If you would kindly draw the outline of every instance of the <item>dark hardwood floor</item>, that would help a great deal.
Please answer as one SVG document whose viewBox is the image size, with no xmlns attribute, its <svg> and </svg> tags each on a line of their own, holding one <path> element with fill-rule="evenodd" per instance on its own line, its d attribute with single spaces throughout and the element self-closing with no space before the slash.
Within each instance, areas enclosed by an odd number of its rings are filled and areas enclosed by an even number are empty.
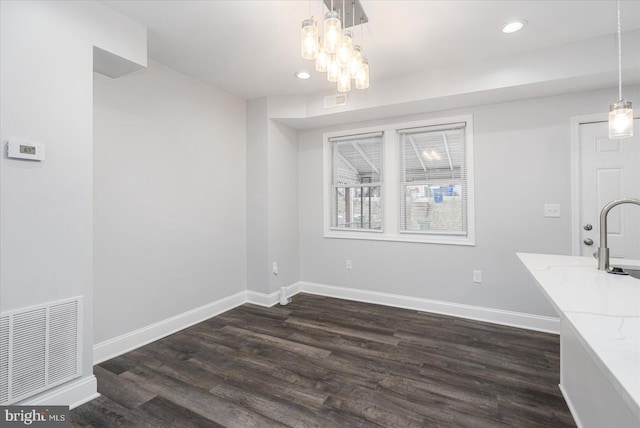
<svg viewBox="0 0 640 428">
<path fill-rule="evenodd" d="M 264 308 L 248 304 L 94 367 L 101 397 L 71 411 L 73 426 L 198 427 L 270 427 L 274 426 L 317 427 L 381 426 L 392 427 L 575 427 L 573 420 L 559 390 L 559 336 L 450 317 L 303 294 L 299 294 L 285 307 Z"/>
</svg>

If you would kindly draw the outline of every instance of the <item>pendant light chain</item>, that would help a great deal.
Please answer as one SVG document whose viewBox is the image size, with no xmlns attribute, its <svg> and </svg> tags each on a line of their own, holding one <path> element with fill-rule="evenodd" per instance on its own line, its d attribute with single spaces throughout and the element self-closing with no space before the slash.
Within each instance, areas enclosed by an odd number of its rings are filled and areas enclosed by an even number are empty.
<svg viewBox="0 0 640 428">
<path fill-rule="evenodd" d="M 620 7 L 620 0 L 617 0 L 617 25 L 618 47 L 618 69 L 619 91 L 619 100 L 622 100 L 622 55 L 621 44 L 622 46 L 621 39 L 621 30 Z"/>
<path fill-rule="evenodd" d="M 346 29 L 346 14 L 345 1 L 347 0 L 343 0 L 342 13 L 343 11 L 343 17 L 342 21 L 343 29 Z"/>
<path fill-rule="evenodd" d="M 362 16 L 360 20 L 361 32 L 361 40 L 360 47 L 361 45 L 361 50 L 364 51 L 363 38 L 364 25 L 363 24 L 363 20 Z"/>
</svg>

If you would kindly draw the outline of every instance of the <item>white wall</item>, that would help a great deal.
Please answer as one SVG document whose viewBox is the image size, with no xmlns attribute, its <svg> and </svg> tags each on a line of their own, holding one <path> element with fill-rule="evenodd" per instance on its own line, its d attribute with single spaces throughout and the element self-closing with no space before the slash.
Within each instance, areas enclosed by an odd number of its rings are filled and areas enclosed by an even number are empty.
<svg viewBox="0 0 640 428">
<path fill-rule="evenodd" d="M 247 101 L 247 157 L 246 161 L 247 169 L 247 288 L 255 292 L 268 293 L 270 276 L 269 259 L 268 214 L 268 133 L 267 102 L 266 98 Z"/>
<path fill-rule="evenodd" d="M 273 107 L 267 97 L 247 101 L 247 206 L 248 260 L 247 264 L 248 290 L 266 294 L 273 293 L 283 286 L 289 286 L 299 281 L 298 208 L 298 164 L 297 131 L 283 124 L 272 121 L 269 117 Z M 278 264 L 278 275 L 273 275 L 272 268 L 274 261 Z"/>
<path fill-rule="evenodd" d="M 94 173 L 95 342 L 99 343 L 245 290 L 246 286 L 246 230 L 245 101 L 230 95 L 150 60 L 148 69 L 115 79 L 94 74 Z"/>
<path fill-rule="evenodd" d="M 269 120 L 268 162 L 269 178 L 268 216 L 269 220 L 269 261 L 278 263 L 278 275 L 270 281 L 269 293 L 275 292 L 279 287 L 291 285 L 299 281 L 299 250 L 298 215 L 298 132 L 282 124 Z"/>
<path fill-rule="evenodd" d="M 616 96 L 615 91 L 607 90 L 477 107 L 453 111 L 351 124 L 299 132 L 300 279 L 304 281 L 484 307 L 545 316 L 557 316 L 516 257 L 515 252 L 531 252 L 571 254 L 570 138 L 570 116 L 605 111 Z M 322 132 L 445 116 L 473 113 L 474 122 L 476 238 L 476 247 L 335 239 L 323 239 L 322 174 Z M 544 203 L 561 203 L 562 218 L 543 218 Z M 483 284 L 472 284 L 473 269 L 483 270 Z M 640 94 L 636 88 L 627 92 L 629 98 L 638 99 Z M 345 259 L 352 259 L 353 270 L 345 271 Z"/>
<path fill-rule="evenodd" d="M 92 195 L 92 88 L 93 46 L 98 45 L 110 52 L 142 65 L 146 64 L 146 29 L 97 2 L 47 2 L 1 1 L 0 6 L 0 53 L 0 130 L 1 140 L 17 137 L 46 144 L 46 159 L 42 162 L 7 159 L 4 154 L 0 163 L 1 188 L 0 255 L 0 310 L 5 311 L 81 295 L 84 301 L 82 371 L 84 379 L 92 378 L 92 296 L 93 254 Z"/>
</svg>

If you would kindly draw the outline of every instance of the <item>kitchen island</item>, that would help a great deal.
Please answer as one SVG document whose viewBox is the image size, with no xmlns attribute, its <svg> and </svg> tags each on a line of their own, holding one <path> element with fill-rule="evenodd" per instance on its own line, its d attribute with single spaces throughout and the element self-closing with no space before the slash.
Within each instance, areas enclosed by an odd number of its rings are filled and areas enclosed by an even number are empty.
<svg viewBox="0 0 640 428">
<path fill-rule="evenodd" d="M 561 319 L 561 361 L 560 388 L 579 427 L 640 428 L 640 280 L 629 276 L 614 275 L 597 269 L 597 261 L 591 257 L 586 257 L 517 253 L 519 257 L 557 311 Z M 612 259 L 611 265 L 640 266 L 637 261 L 619 260 Z"/>
</svg>

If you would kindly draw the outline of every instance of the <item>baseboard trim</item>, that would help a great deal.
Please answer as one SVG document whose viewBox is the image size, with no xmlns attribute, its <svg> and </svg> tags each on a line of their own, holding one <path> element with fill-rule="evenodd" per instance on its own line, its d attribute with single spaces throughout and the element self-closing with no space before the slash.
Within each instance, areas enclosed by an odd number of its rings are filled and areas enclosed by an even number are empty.
<svg viewBox="0 0 640 428">
<path fill-rule="evenodd" d="M 548 317 L 482 307 L 398 295 L 308 282 L 302 282 L 297 283 L 300 292 L 368 303 L 378 304 L 395 307 L 452 316 L 530 330 L 556 334 L 560 334 L 560 322 L 559 318 Z"/>
<path fill-rule="evenodd" d="M 183 313 L 150 325 L 103 342 L 94 345 L 93 350 L 93 361 L 95 365 L 105 361 L 157 340 L 241 305 L 247 302 L 247 292 L 243 291 L 233 295 Z"/>
<path fill-rule="evenodd" d="M 287 296 L 291 297 L 301 292 L 323 296 L 376 304 L 446 315 L 537 331 L 559 334 L 560 328 L 560 320 L 555 318 L 481 307 L 391 294 L 302 281 L 286 287 Z M 279 303 L 280 291 L 267 294 L 249 290 L 244 291 L 123 335 L 94 345 L 94 364 L 100 363 L 162 338 L 243 304 L 249 303 L 269 308 Z"/>
<path fill-rule="evenodd" d="M 81 405 L 100 396 L 97 392 L 97 381 L 94 374 L 74 380 L 45 392 L 16 404 L 17 405 L 35 406 L 44 405 L 70 405 L 70 410 Z"/>
<path fill-rule="evenodd" d="M 247 291 L 247 303 L 249 303 L 265 307 L 271 307 L 279 303 L 280 297 L 280 291 L 277 291 L 270 294 L 266 294 L 253 291 Z M 289 286 L 285 287 L 287 295 L 290 299 L 292 297 L 300 292 L 300 281 Z"/>
</svg>

